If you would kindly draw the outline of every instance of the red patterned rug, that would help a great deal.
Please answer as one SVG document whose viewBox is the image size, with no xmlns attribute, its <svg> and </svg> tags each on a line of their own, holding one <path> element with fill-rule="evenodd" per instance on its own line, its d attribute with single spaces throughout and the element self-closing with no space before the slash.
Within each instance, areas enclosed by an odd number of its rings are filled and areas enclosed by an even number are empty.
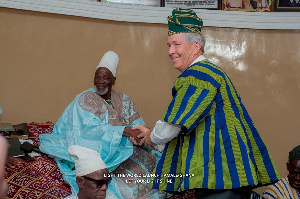
<svg viewBox="0 0 300 199">
<path fill-rule="evenodd" d="M 26 162 L 24 159 L 18 158 L 21 162 L 21 166 L 6 167 L 6 171 L 5 178 L 8 184 L 8 191 L 7 198 L 26 199 L 36 199 L 40 198 L 45 199 L 52 199 L 63 198 L 71 194 L 70 186 L 63 180 L 62 175 L 55 161 L 51 158 L 45 155 L 41 155 L 43 156 L 34 157 L 35 161 L 30 162 Z M 40 141 L 38 138 L 39 134 L 47 133 L 51 133 L 53 129 L 54 123 L 50 122 L 44 123 L 33 123 L 27 124 L 30 132 L 29 138 L 36 144 Z"/>
<path fill-rule="evenodd" d="M 70 195 L 71 191 L 69 185 L 65 183 L 63 179 L 60 171 L 55 161 L 44 154 L 43 156 L 35 157 L 35 161 L 31 162 L 27 162 L 21 159 L 22 164 L 13 168 L 6 168 L 6 173 L 5 177 L 8 183 L 8 198 L 29 198 L 27 199 L 43 198 L 48 199 L 63 198 Z"/>
</svg>

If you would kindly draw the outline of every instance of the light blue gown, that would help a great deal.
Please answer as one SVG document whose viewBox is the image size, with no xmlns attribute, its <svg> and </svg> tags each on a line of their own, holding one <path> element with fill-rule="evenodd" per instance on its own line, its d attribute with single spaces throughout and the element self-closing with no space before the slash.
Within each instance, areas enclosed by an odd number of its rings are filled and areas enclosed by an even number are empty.
<svg viewBox="0 0 300 199">
<path fill-rule="evenodd" d="M 111 99 L 114 109 L 102 98 L 97 94 L 95 88 L 91 88 L 77 95 L 75 99 L 67 107 L 55 125 L 52 134 L 44 134 L 40 135 L 40 149 L 41 151 L 54 157 L 63 175 L 63 179 L 71 185 L 72 194 L 77 194 L 79 190 L 76 180 L 76 174 L 74 168 L 74 160 L 67 152 L 69 146 L 74 145 L 78 145 L 98 151 L 108 168 L 109 172 L 113 172 L 122 163 L 131 158 L 134 148 L 132 143 L 128 137 L 122 136 L 125 127 L 132 127 L 141 124 L 145 124 L 143 120 L 139 115 L 136 107 L 131 99 L 126 95 L 112 90 Z M 109 186 L 107 191 L 118 198 L 125 198 L 120 192 L 121 188 L 116 175 Z M 148 170 L 143 167 L 143 162 L 140 162 L 136 159 L 132 159 L 144 168 L 144 172 L 151 174 L 152 170 Z M 138 187 L 129 190 L 135 196 L 138 191 Z M 153 198 L 159 198 L 156 191 Z M 122 186 L 128 186 L 123 183 Z M 154 156 L 151 152 L 147 152 Z"/>
</svg>

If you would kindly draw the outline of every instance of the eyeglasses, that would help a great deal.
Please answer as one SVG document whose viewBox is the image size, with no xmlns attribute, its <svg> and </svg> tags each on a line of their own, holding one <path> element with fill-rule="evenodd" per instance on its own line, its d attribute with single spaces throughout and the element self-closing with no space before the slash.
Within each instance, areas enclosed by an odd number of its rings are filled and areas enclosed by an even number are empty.
<svg viewBox="0 0 300 199">
<path fill-rule="evenodd" d="M 90 181 L 92 181 L 97 183 L 97 188 L 101 188 L 105 183 L 108 187 L 108 183 L 109 185 L 112 179 L 110 176 L 107 180 L 96 180 L 92 178 L 85 176 L 81 176 Z"/>
</svg>

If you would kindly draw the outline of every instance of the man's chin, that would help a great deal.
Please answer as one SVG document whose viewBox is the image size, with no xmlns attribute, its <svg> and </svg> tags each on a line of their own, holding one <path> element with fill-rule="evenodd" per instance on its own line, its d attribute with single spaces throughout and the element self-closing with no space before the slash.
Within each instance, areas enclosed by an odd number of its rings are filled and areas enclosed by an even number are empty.
<svg viewBox="0 0 300 199">
<path fill-rule="evenodd" d="M 103 195 L 96 195 L 95 199 L 105 199 L 106 198 L 106 194 L 101 194 Z"/>
<path fill-rule="evenodd" d="M 108 91 L 109 90 L 107 86 L 105 89 L 97 89 L 97 93 L 101 96 L 106 94 Z"/>
<path fill-rule="evenodd" d="M 173 64 L 173 67 L 178 70 L 180 69 L 180 66 L 179 66 L 175 64 Z"/>
</svg>

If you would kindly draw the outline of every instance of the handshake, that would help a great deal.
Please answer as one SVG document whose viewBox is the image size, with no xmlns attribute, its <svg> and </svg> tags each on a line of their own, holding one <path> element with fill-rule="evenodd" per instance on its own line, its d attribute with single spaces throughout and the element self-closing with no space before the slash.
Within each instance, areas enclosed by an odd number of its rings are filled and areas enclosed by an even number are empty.
<svg viewBox="0 0 300 199">
<path fill-rule="evenodd" d="M 125 127 L 123 134 L 123 136 L 131 137 L 130 138 L 130 140 L 136 145 L 137 145 L 141 146 L 145 144 L 146 145 L 152 148 L 153 144 L 150 137 L 151 131 L 151 129 L 146 127 L 143 125 L 137 125 L 139 126 L 131 127 Z"/>
</svg>

